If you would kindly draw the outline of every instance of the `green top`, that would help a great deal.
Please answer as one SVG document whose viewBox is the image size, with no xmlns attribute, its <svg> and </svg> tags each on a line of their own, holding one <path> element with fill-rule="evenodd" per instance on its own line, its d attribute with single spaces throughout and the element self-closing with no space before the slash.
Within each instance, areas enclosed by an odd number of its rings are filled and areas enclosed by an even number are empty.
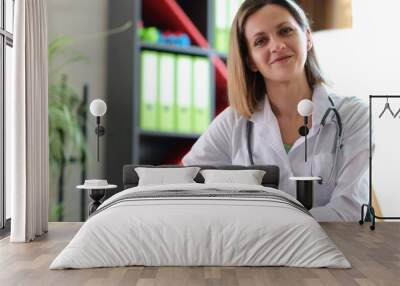
<svg viewBox="0 0 400 286">
<path fill-rule="evenodd" d="M 286 153 L 288 153 L 292 146 L 293 145 L 288 144 L 284 144 L 284 146 Z"/>
</svg>

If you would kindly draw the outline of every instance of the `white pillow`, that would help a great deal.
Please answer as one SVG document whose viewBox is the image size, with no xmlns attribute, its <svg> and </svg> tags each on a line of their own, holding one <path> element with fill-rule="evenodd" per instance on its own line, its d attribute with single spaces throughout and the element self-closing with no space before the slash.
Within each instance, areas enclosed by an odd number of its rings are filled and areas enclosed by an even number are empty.
<svg viewBox="0 0 400 286">
<path fill-rule="evenodd" d="M 197 167 L 167 168 L 156 168 L 137 167 L 135 170 L 139 177 L 138 186 L 155 185 L 176 184 L 191 183 L 195 183 L 194 179 L 201 168 Z"/>
<path fill-rule="evenodd" d="M 229 183 L 242 184 L 257 185 L 261 185 L 264 176 L 266 172 L 262 170 L 221 170 L 208 169 L 200 171 L 200 172 L 204 178 L 206 183 Z"/>
</svg>

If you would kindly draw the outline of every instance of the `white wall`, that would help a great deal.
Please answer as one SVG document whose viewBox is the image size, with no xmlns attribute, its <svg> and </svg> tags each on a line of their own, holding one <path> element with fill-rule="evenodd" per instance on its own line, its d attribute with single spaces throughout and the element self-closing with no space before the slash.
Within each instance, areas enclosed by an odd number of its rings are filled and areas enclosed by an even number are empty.
<svg viewBox="0 0 400 286">
<path fill-rule="evenodd" d="M 397 13 L 400 9 L 400 1 L 396 0 L 353 0 L 353 28 L 348 30 L 323 31 L 314 33 L 314 45 L 322 68 L 339 93 L 348 96 L 357 96 L 369 102 L 369 95 L 400 95 L 400 39 L 398 31 L 400 20 Z M 374 100 L 372 114 L 373 130 L 376 146 L 373 162 L 373 182 L 379 204 L 384 216 L 400 216 L 400 190 L 399 183 L 400 149 L 396 143 L 400 143 L 400 118 L 393 119 L 385 118 L 377 119 L 383 109 L 386 99 Z M 400 107 L 400 100 L 392 100 L 395 113 Z"/>
<path fill-rule="evenodd" d="M 70 47 L 80 52 L 88 57 L 90 63 L 79 63 L 69 66 L 65 71 L 68 76 L 68 80 L 78 93 L 82 95 L 82 88 L 85 83 L 89 84 L 89 102 L 95 98 L 105 98 L 107 69 L 106 67 L 107 39 L 104 37 L 92 36 L 107 30 L 107 0 L 47 0 L 48 16 L 48 32 L 49 42 L 61 36 L 72 36 L 75 40 L 74 44 Z M 66 208 L 64 214 L 65 220 L 76 221 L 80 219 L 80 191 L 75 190 L 75 186 L 82 183 L 80 177 L 80 169 L 76 166 L 69 166 L 66 171 L 66 184 L 64 192 L 64 197 L 66 204 Z M 95 124 L 95 119 L 89 113 L 87 131 L 89 136 L 88 153 L 88 163 L 87 178 L 103 178 L 104 174 L 104 163 L 105 138 L 101 139 L 101 149 L 103 152 L 99 155 L 104 159 L 97 163 L 96 158 L 96 140 L 94 132 Z M 102 121 L 106 127 L 106 118 Z M 55 196 L 49 199 L 56 201 Z"/>
</svg>

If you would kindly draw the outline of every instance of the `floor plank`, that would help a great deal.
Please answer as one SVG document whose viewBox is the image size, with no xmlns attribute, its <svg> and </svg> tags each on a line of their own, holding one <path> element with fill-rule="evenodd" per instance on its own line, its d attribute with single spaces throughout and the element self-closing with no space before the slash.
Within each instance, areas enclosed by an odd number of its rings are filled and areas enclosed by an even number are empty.
<svg viewBox="0 0 400 286">
<path fill-rule="evenodd" d="M 363 286 L 400 285 L 398 273 L 400 273 L 400 222 L 379 222 L 375 231 L 370 231 L 367 225 L 361 226 L 355 223 L 325 223 L 321 224 L 330 237 L 343 252 L 352 264 L 353 269 L 317 269 L 278 267 L 145 267 L 141 266 L 76 270 L 64 270 L 50 271 L 48 267 L 57 254 L 63 249 L 79 229 L 82 223 L 49 223 L 49 233 L 31 243 L 9 243 L 8 237 L 0 241 L 0 285 L 4 286 L 11 285 L 64 285 L 68 286 L 77 285 L 125 285 L 148 286 L 178 286 L 182 285 L 207 286 L 225 285 L 234 286 L 299 285 L 313 286 L 322 285 L 359 285 Z"/>
</svg>

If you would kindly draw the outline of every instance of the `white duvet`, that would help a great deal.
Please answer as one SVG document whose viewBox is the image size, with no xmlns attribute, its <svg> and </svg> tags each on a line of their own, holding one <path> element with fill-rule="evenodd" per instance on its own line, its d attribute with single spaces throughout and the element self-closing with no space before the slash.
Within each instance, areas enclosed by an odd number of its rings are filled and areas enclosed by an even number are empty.
<svg viewBox="0 0 400 286">
<path fill-rule="evenodd" d="M 310 215 L 288 204 L 256 198 L 240 198 L 230 197 L 222 198 L 206 197 L 158 198 L 123 201 L 113 204 L 116 200 L 133 192 L 176 190 L 201 190 L 214 188 L 227 191 L 252 190 L 261 190 L 281 195 L 293 201 L 297 202 L 294 198 L 276 189 L 253 185 L 211 184 L 181 184 L 175 185 L 137 187 L 125 190 L 108 199 L 98 208 L 103 210 L 89 218 L 72 240 L 50 265 L 50 269 L 103 267 L 135 265 L 157 266 L 275 266 L 351 268 L 350 264 L 316 221 Z"/>
</svg>

